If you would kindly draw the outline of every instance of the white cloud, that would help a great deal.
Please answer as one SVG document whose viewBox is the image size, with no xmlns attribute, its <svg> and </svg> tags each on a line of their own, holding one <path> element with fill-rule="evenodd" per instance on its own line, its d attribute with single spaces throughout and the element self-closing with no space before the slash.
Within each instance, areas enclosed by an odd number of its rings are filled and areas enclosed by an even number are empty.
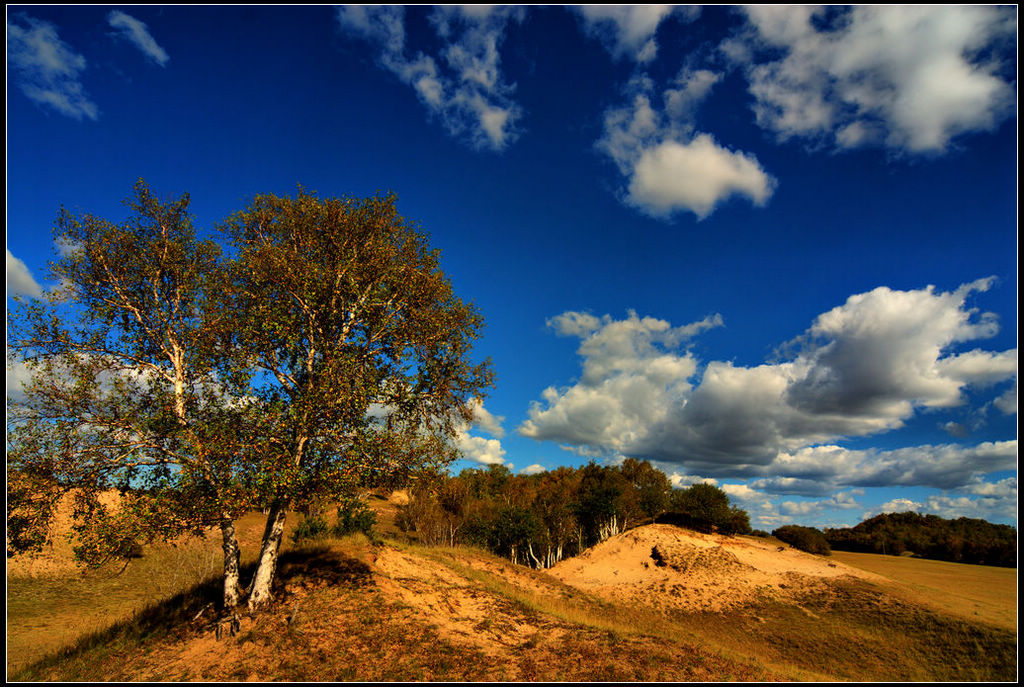
<svg viewBox="0 0 1024 687">
<path fill-rule="evenodd" d="M 862 517 L 866 519 L 882 513 L 916 512 L 924 514 L 933 514 L 950 520 L 962 517 L 985 519 L 991 521 L 1008 521 L 1015 522 L 1017 518 L 1017 478 L 1008 478 L 999 482 L 991 483 L 978 482 L 957 493 L 944 493 L 927 496 L 921 501 L 916 501 L 906 498 L 899 498 L 891 500 L 865 512 Z"/>
<path fill-rule="evenodd" d="M 6 283 L 8 296 L 25 295 L 38 298 L 42 296 L 42 290 L 23 261 L 14 256 L 9 249 L 6 249 Z"/>
<path fill-rule="evenodd" d="M 1016 19 L 1013 8 L 966 6 L 857 6 L 839 11 L 809 6 L 753 6 L 745 9 L 750 24 L 747 33 L 722 44 L 723 53 L 746 66 L 757 122 L 783 139 L 798 137 L 829 141 L 841 149 L 876 143 L 911 153 L 944 152 L 953 138 L 964 133 L 992 130 L 1014 112 L 1015 91 L 1010 81 L 1001 77 L 998 71 L 1012 65 Z M 771 61 L 757 62 L 758 51 L 770 51 Z"/>
<path fill-rule="evenodd" d="M 495 416 L 486 409 L 480 399 L 473 399 L 469 402 L 473 413 L 473 426 L 477 427 L 486 433 L 494 437 L 499 439 L 504 436 L 504 428 L 501 426 L 504 421 L 504 416 Z"/>
<path fill-rule="evenodd" d="M 504 420 L 504 416 L 495 416 L 487 410 L 480 399 L 473 398 L 469 403 L 473 416 L 471 423 L 456 428 L 455 445 L 466 459 L 486 465 L 505 463 L 504 457 L 506 453 L 499 439 L 504 435 L 504 430 L 501 424 Z M 486 438 L 472 435 L 470 432 L 477 429 L 489 434 L 492 438 Z"/>
<path fill-rule="evenodd" d="M 484 465 L 503 464 L 506 451 L 502 448 L 500 440 L 473 436 L 464 431 L 458 434 L 455 441 L 456 446 L 464 458 Z"/>
<path fill-rule="evenodd" d="M 1015 375 L 1012 387 L 995 399 L 994 404 L 1000 411 L 1007 415 L 1017 414 L 1017 393 L 1018 389 L 1017 380 L 1017 376 Z"/>
<path fill-rule="evenodd" d="M 431 24 L 445 44 L 435 57 L 419 52 L 413 56 L 408 55 L 404 22 L 404 8 L 399 6 L 345 6 L 337 9 L 337 20 L 342 30 L 356 35 L 378 48 L 381 65 L 411 87 L 430 112 L 439 117 L 450 134 L 467 139 L 473 147 L 501 150 L 514 140 L 521 109 L 510 97 L 515 87 L 502 79 L 499 50 L 508 22 L 522 20 L 523 8 L 510 6 L 436 6 L 431 15 Z"/>
<path fill-rule="evenodd" d="M 78 76 L 86 67 L 86 60 L 60 39 L 55 26 L 49 23 L 23 16 L 18 18 L 24 25 L 9 16 L 7 22 L 7 48 L 8 66 L 22 92 L 33 101 L 52 108 L 64 115 L 79 120 L 85 118 L 96 120 L 100 114 L 98 108 L 87 96 Z"/>
<path fill-rule="evenodd" d="M 924 486 L 945 489 L 960 488 L 977 482 L 983 474 L 1016 468 L 1017 440 L 996 442 L 983 442 L 974 446 L 954 444 L 917 446 L 888 450 L 851 450 L 836 446 L 812 446 L 789 453 L 780 453 L 766 470 L 770 473 L 797 479 L 793 484 L 777 477 L 754 481 L 761 487 L 780 493 L 815 493 L 809 485 L 816 482 L 826 489 L 833 485 L 886 486 Z M 806 491 L 799 488 L 802 483 L 808 484 Z"/>
<path fill-rule="evenodd" d="M 755 157 L 720 147 L 709 134 L 701 134 L 685 145 L 674 141 L 666 141 L 643 152 L 634 167 L 628 188 L 630 203 L 656 216 L 666 216 L 677 210 L 690 210 L 701 220 L 708 216 L 718 203 L 734 195 L 746 196 L 758 206 L 764 205 L 774 190 L 774 181 L 762 170 Z"/>
<path fill-rule="evenodd" d="M 31 380 L 31 372 L 23 360 L 9 355 L 7 360 L 6 379 L 6 394 L 7 398 L 23 404 L 26 400 L 25 387 Z"/>
<path fill-rule="evenodd" d="M 112 11 L 108 16 L 108 24 L 115 29 L 154 62 L 162 67 L 166 65 L 169 60 L 169 55 L 155 40 L 151 35 L 145 23 L 121 11 Z"/>
<path fill-rule="evenodd" d="M 572 386 L 546 388 L 518 430 L 523 435 L 603 452 L 634 456 L 681 466 L 703 475 L 763 478 L 758 487 L 784 493 L 819 495 L 844 485 L 900 484 L 955 488 L 983 473 L 1014 467 L 1016 442 L 987 443 L 976 446 L 922 446 L 892 451 L 851 451 L 829 443 L 841 438 L 867 436 L 899 428 L 920 410 L 948 408 L 963 403 L 962 389 L 1016 377 L 1016 349 L 999 352 L 955 349 L 966 342 L 994 335 L 998 328 L 994 315 L 971 308 L 966 301 L 974 294 L 990 288 L 986 278 L 944 294 L 930 287 L 908 292 L 882 288 L 849 297 L 846 303 L 818 316 L 806 332 L 788 345 L 789 360 L 747 368 L 716 360 L 708 363 L 697 381 L 698 361 L 689 353 L 675 350 L 687 337 L 722 320 L 717 316 L 688 327 L 674 328 L 666 321 L 635 316 L 619 321 L 570 311 L 548 321 L 557 332 L 581 338 L 582 375 Z"/>
<path fill-rule="evenodd" d="M 721 76 L 706 70 L 693 71 L 684 69 L 675 80 L 674 88 L 665 89 L 661 96 L 665 107 L 659 109 L 651 101 L 655 97 L 653 83 L 646 77 L 635 77 L 627 86 L 630 104 L 606 110 L 604 121 L 604 134 L 595 146 L 610 157 L 627 181 L 625 202 L 652 216 L 666 218 L 678 211 L 691 211 L 700 219 L 707 217 L 719 204 L 732 196 L 746 197 L 757 205 L 764 205 L 773 193 L 777 182 L 762 169 L 755 156 L 723 147 L 709 134 L 695 132 L 692 122 L 695 111 Z"/>
<path fill-rule="evenodd" d="M 542 395 L 547 407 L 535 402 L 529 408 L 529 419 L 520 426 L 518 433 L 538 439 L 552 439 L 614 452 L 635 442 L 652 421 L 657 422 L 677 400 L 690 390 L 689 378 L 697 371 L 696 361 L 688 354 L 678 355 L 670 350 L 701 330 L 722 324 L 719 316 L 712 316 L 691 325 L 673 328 L 665 321 L 647 317 L 641 318 L 633 311 L 626 320 L 614 321 L 607 315 L 599 319 L 587 314 L 568 312 L 549 320 L 548 325 L 560 334 L 576 336 L 582 340 L 578 352 L 584 358 L 583 375 L 577 384 L 566 389 L 547 388 Z"/>
<path fill-rule="evenodd" d="M 586 5 L 574 7 L 583 21 L 585 33 L 601 40 L 615 58 L 628 58 L 640 63 L 647 63 L 653 60 L 657 52 L 655 37 L 659 24 L 673 12 L 674 8 L 670 5 Z M 683 14 L 684 18 L 691 19 L 697 18 L 693 12 Z"/>
<path fill-rule="evenodd" d="M 533 475 L 542 473 L 547 471 L 547 469 L 539 464 L 532 464 L 524 468 L 519 471 L 520 474 L 529 475 Z"/>
</svg>

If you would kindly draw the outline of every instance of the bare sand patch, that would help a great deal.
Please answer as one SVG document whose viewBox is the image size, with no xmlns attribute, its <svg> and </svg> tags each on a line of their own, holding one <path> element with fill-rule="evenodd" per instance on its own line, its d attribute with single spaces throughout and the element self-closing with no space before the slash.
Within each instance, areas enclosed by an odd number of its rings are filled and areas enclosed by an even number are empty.
<svg viewBox="0 0 1024 687">
<path fill-rule="evenodd" d="M 704 534 L 665 524 L 655 524 L 634 529 L 611 538 L 573 558 L 565 560 L 548 570 L 549 574 L 567 584 L 618 602 L 643 605 L 666 611 L 723 611 L 737 608 L 768 598 L 792 598 L 819 586 L 822 581 L 846 576 L 877 581 L 884 579 L 875 574 L 759 538 Z"/>
<path fill-rule="evenodd" d="M 481 589 L 479 584 L 436 562 L 392 548 L 382 548 L 374 561 L 374 580 L 378 588 L 387 596 L 415 610 L 433 625 L 441 636 L 451 640 L 474 645 L 490 656 L 504 656 L 522 644 L 530 641 L 542 630 L 548 642 L 562 634 L 556 623 L 524 612 L 505 599 Z M 516 575 L 515 584 L 519 585 L 521 575 Z"/>
</svg>

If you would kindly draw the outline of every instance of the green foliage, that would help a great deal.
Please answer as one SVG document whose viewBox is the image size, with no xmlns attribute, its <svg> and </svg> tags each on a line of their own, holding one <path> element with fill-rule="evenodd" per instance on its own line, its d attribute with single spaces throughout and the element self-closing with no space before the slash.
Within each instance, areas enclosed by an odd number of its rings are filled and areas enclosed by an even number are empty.
<svg viewBox="0 0 1024 687">
<path fill-rule="evenodd" d="M 821 555 L 831 555 L 831 549 L 823 533 L 815 528 L 793 525 L 787 525 L 773 531 L 772 535 L 778 539 L 796 548 L 809 553 Z"/>
<path fill-rule="evenodd" d="M 723 490 L 709 483 L 696 483 L 687 488 L 673 491 L 670 502 L 670 512 L 663 520 L 706 533 L 717 531 L 725 534 L 744 533 L 749 530 L 749 523 L 744 512 L 730 507 L 728 496 Z"/>
<path fill-rule="evenodd" d="M 531 476 L 512 475 L 506 467 L 496 464 L 483 469 L 465 469 L 456 476 L 422 481 L 412 493 L 409 504 L 400 508 L 396 523 L 404 531 L 415 535 L 422 543 L 452 545 L 459 543 L 480 546 L 518 562 L 543 569 L 632 527 L 667 517 L 663 510 L 671 504 L 721 504 L 712 523 L 717 531 L 728 534 L 750 532 L 747 512 L 729 505 L 728 497 L 719 489 L 703 484 L 690 495 L 673 492 L 666 476 L 646 462 L 628 459 L 618 466 L 602 466 L 592 462 L 579 468 L 563 467 Z"/>
<path fill-rule="evenodd" d="M 337 522 L 331 532 L 337 536 L 342 536 L 360 531 L 367 536 L 373 538 L 373 529 L 376 524 L 376 513 L 366 504 L 362 500 L 353 499 L 345 502 L 337 508 Z"/>
<path fill-rule="evenodd" d="M 78 554 L 90 563 L 131 554 L 139 544 L 220 526 L 225 542 L 225 604 L 237 601 L 228 572 L 239 568 L 233 520 L 253 508 L 268 508 L 268 522 L 251 599 L 267 600 L 287 509 L 344 500 L 366 486 L 397 486 L 414 472 L 442 469 L 458 455 L 451 441 L 492 379 L 489 361 L 473 363 L 470 350 L 484 322 L 477 308 L 457 297 L 423 231 L 397 213 L 395 196 L 323 199 L 301 190 L 292 198 L 260 194 L 218 228 L 231 257 L 214 241 L 200 240 L 188 212 L 189 196 L 161 203 L 141 179 L 127 204 L 132 214 L 122 223 L 60 211 L 54 240 L 67 249 L 51 267 L 51 279 L 64 285 L 46 300 L 18 301 L 8 318 L 9 360 L 27 365 L 32 377 L 23 398 L 8 399 L 8 551 L 43 546 L 57 497 L 72 490 L 81 493 Z M 372 528 L 365 513 L 352 511 L 347 527 Z M 115 489 L 122 495 L 117 505 L 103 505 L 97 496 Z M 312 536 L 320 525 L 310 520 L 300 526 Z"/>
<path fill-rule="evenodd" d="M 330 529 L 326 521 L 320 513 L 312 513 L 303 517 L 291 534 L 291 538 L 294 543 L 299 543 L 319 540 L 327 537 L 330 532 Z"/>
<path fill-rule="evenodd" d="M 993 524 L 980 519 L 962 518 L 952 520 L 933 515 L 904 512 L 877 515 L 851 528 L 826 529 L 825 535 L 833 549 L 840 550 L 898 555 L 909 553 L 925 558 L 977 564 L 1017 567 L 1017 531 L 1013 526 Z"/>
</svg>

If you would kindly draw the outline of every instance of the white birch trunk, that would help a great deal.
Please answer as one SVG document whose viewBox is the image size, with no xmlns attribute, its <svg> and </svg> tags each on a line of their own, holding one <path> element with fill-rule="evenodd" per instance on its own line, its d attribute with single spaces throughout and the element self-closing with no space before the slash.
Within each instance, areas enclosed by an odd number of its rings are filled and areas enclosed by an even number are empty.
<svg viewBox="0 0 1024 687">
<path fill-rule="evenodd" d="M 224 557 L 223 598 L 224 611 L 231 610 L 241 602 L 242 590 L 240 584 L 240 548 L 238 544 L 235 529 L 234 521 L 226 516 L 221 519 L 220 527 L 222 534 L 222 545 Z"/>
<path fill-rule="evenodd" d="M 271 602 L 272 598 L 272 592 L 271 587 L 275 574 L 286 515 L 286 503 L 282 500 L 273 504 L 268 515 L 256 571 L 254 576 L 248 601 L 248 609 L 250 613 L 254 613 Z"/>
</svg>

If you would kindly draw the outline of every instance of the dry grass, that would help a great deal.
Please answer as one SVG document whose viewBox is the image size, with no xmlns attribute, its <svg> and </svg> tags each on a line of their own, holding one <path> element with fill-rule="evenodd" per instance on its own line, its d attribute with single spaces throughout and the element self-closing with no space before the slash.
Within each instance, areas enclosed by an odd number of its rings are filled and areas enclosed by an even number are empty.
<svg viewBox="0 0 1024 687">
<path fill-rule="evenodd" d="M 910 601 L 972 621 L 978 621 L 1017 632 L 1017 570 L 1013 568 L 962 564 L 950 562 L 864 553 L 833 552 L 834 558 L 848 565 L 884 576 L 896 582 L 892 589 Z"/>
<path fill-rule="evenodd" d="M 991 571 L 963 565 L 940 570 L 927 561 L 894 559 L 871 563 L 901 565 L 901 570 L 864 568 L 902 580 L 898 596 L 879 582 L 825 579 L 788 601 L 770 593 L 726 612 L 663 611 L 601 597 L 479 550 L 423 547 L 405 542 L 374 543 L 359 535 L 296 548 L 286 536 L 274 607 L 254 619 L 244 619 L 239 634 L 218 639 L 209 620 L 191 621 L 198 611 L 218 598 L 218 540 L 152 547 L 125 569 L 68 575 L 8 575 L 8 675 L 14 679 L 53 681 L 245 680 L 334 681 L 859 681 L 1014 680 L 1016 676 L 1016 632 L 922 605 L 912 595 L 977 595 Z M 252 557 L 263 519 L 253 513 L 239 527 L 244 550 Z"/>
</svg>

